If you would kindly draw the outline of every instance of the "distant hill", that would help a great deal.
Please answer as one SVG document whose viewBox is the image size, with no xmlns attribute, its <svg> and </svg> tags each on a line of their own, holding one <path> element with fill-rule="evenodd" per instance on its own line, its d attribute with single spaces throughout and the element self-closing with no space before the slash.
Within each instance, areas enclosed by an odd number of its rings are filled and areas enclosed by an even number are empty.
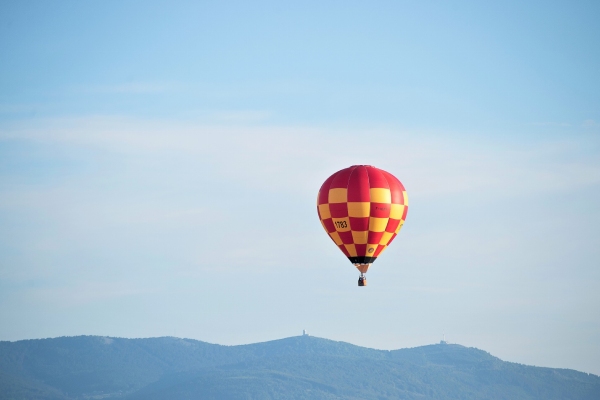
<svg viewBox="0 0 600 400">
<path fill-rule="evenodd" d="M 481 350 L 450 344 L 443 344 L 391 351 L 376 350 L 309 336 L 293 337 L 269 342 L 238 346 L 222 346 L 194 340 L 173 338 L 127 339 L 87 336 L 0 342 L 0 399 L 66 400 L 71 399 L 175 400 L 200 399 L 493 399 L 517 400 L 522 399 L 600 399 L 600 377 L 571 370 L 535 367 L 505 362 Z"/>
</svg>

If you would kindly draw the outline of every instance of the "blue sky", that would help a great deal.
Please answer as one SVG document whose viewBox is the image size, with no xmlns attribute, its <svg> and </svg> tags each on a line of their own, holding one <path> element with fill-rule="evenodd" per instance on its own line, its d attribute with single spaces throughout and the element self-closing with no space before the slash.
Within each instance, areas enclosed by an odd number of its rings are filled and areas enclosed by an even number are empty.
<svg viewBox="0 0 600 400">
<path fill-rule="evenodd" d="M 132 2 L 4 2 L 0 7 L 0 320 L 0 340 L 87 334 L 138 337 L 173 335 L 226 344 L 250 343 L 299 334 L 304 329 L 315 335 L 376 348 L 399 348 L 437 342 L 445 332 L 448 341 L 481 348 L 509 361 L 600 373 L 600 293 L 600 86 L 599 5 L 594 2 L 453 2 L 308 3 Z M 370 271 L 368 288 L 356 288 L 356 271 L 323 233 L 314 207 L 318 187 L 331 173 L 353 164 L 371 164 L 392 172 L 405 184 L 412 204 L 402 233 Z"/>
</svg>

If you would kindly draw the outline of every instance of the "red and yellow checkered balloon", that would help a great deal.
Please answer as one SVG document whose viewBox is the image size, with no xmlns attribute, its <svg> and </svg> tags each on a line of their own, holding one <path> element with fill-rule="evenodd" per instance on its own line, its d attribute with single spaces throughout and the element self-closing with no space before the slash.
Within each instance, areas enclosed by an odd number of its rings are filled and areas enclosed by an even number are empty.
<svg viewBox="0 0 600 400">
<path fill-rule="evenodd" d="M 318 214 L 324 229 L 339 248 L 363 274 L 368 268 L 393 240 L 403 225 L 407 214 L 408 204 L 407 192 L 401 182 L 391 174 L 375 167 L 364 165 L 355 165 L 337 172 L 330 176 L 321 186 L 317 200 Z"/>
</svg>

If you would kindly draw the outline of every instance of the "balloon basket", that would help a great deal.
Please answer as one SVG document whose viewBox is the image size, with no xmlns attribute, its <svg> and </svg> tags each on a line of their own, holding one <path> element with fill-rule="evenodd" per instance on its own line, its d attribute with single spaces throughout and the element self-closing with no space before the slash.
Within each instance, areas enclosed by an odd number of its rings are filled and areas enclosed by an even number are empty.
<svg viewBox="0 0 600 400">
<path fill-rule="evenodd" d="M 366 277 L 362 276 L 360 276 L 358 280 L 358 286 L 367 286 L 367 281 Z"/>
</svg>

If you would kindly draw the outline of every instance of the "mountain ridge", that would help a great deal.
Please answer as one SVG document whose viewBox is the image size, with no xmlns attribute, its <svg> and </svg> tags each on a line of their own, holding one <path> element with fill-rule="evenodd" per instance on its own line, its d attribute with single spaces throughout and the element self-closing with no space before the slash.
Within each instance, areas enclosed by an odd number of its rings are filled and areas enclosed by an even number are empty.
<svg viewBox="0 0 600 400">
<path fill-rule="evenodd" d="M 133 339 L 99 336 L 80 336 L 0 342 L 0 399 L 70 400 L 75 399 L 209 399 L 343 398 L 472 399 L 486 398 L 493 399 L 600 399 L 600 377 L 575 370 L 531 366 L 503 361 L 483 350 L 456 344 L 437 344 L 394 350 L 379 350 L 307 335 L 250 344 L 227 346 L 190 339 L 167 337 Z"/>
</svg>

